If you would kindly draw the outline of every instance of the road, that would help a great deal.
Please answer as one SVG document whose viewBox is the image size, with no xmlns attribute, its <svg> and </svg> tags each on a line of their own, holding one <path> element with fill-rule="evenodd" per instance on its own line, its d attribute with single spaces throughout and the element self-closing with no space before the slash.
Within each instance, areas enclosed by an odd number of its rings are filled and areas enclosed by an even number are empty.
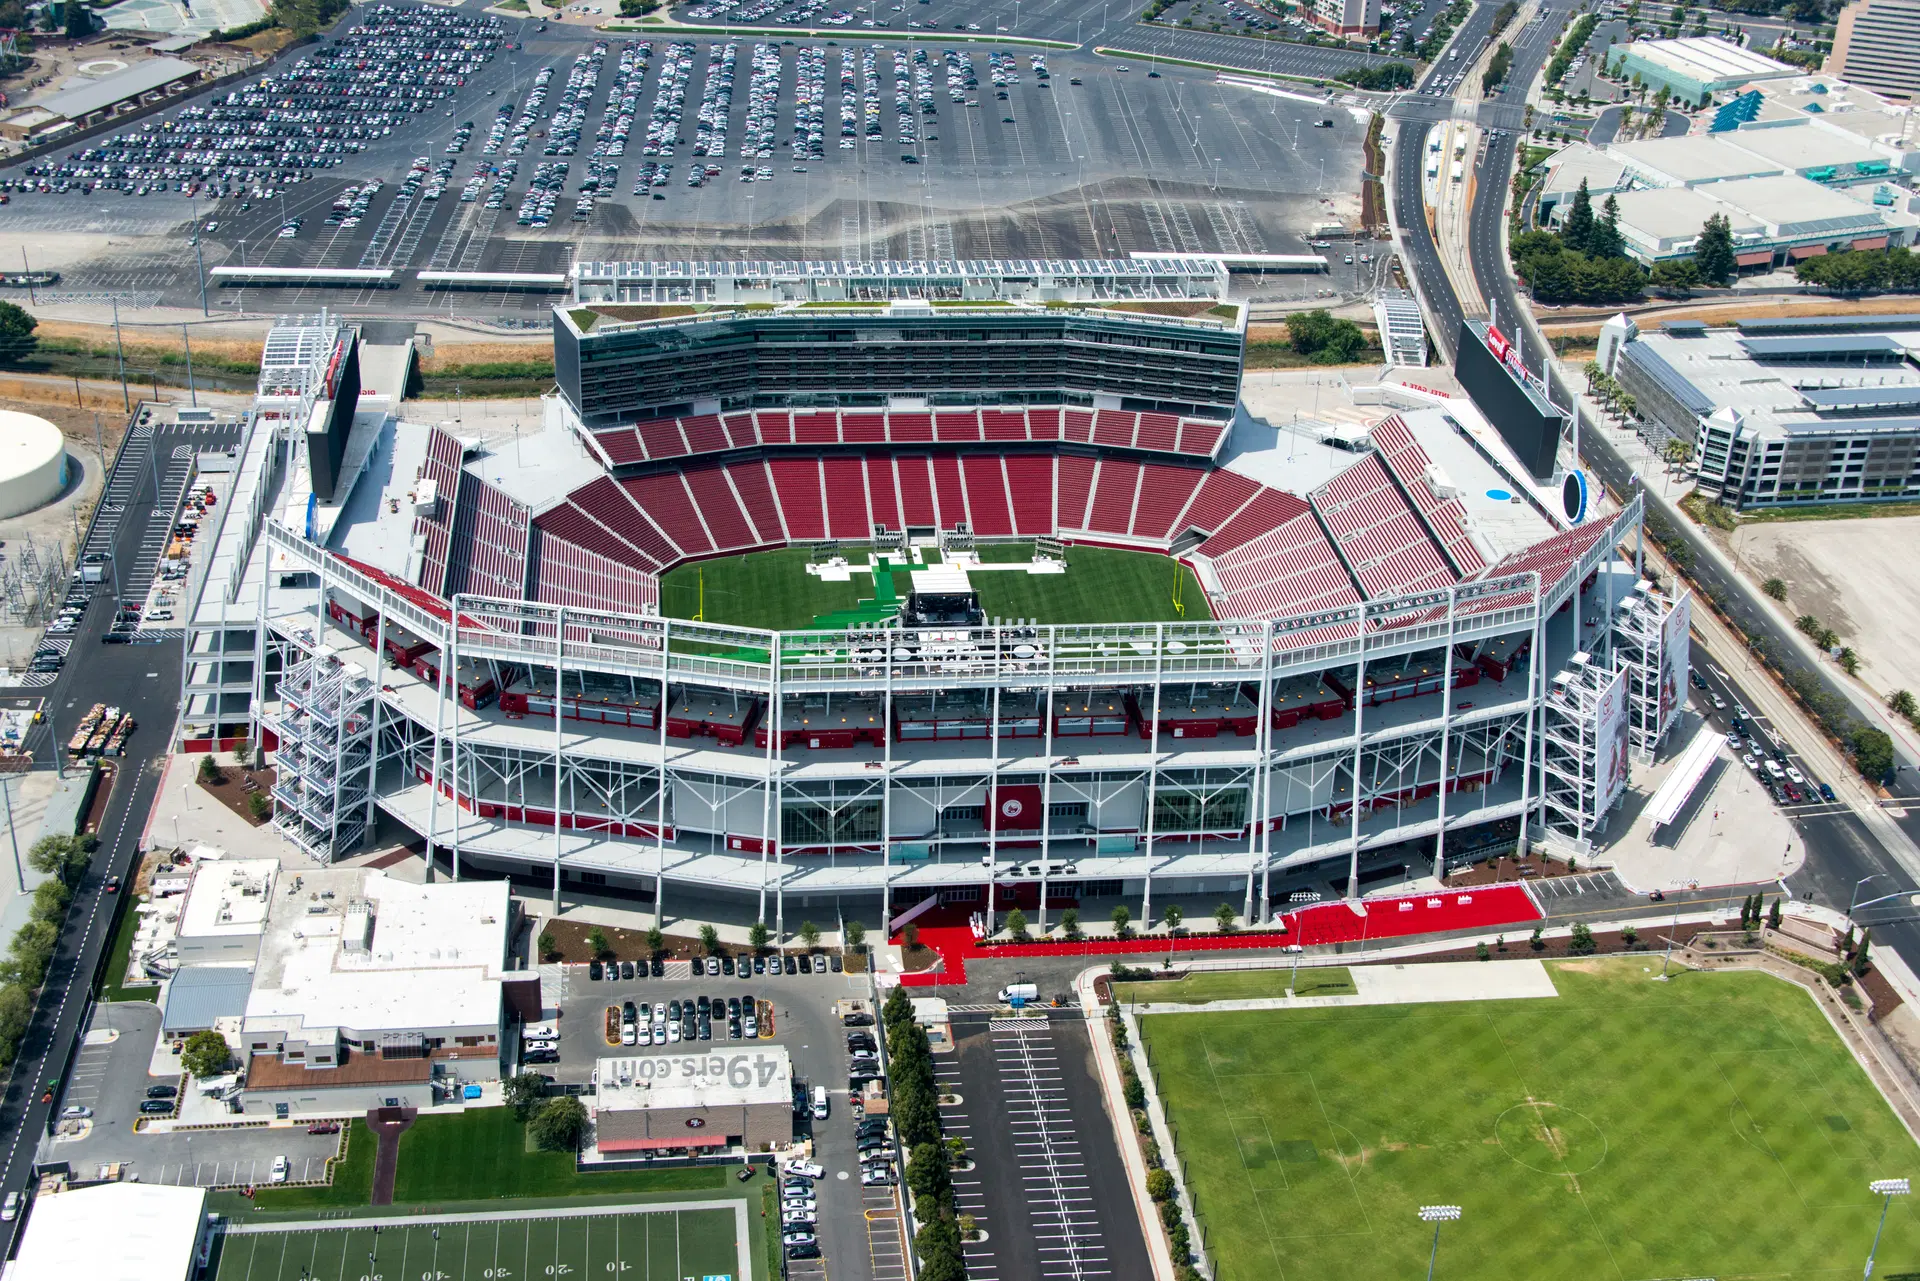
<svg viewBox="0 0 1920 1281">
<path fill-rule="evenodd" d="M 119 896 L 103 889 L 109 875 L 130 879 L 177 715 L 182 641 L 176 638 L 140 645 L 102 645 L 100 638 L 112 621 L 112 583 L 101 586 L 73 643 L 71 659 L 54 684 L 39 691 L 47 699 L 48 719 L 28 740 L 28 749 L 43 760 L 63 744 L 79 716 L 96 701 L 130 710 L 138 725 L 116 770 L 98 832 L 100 846 L 81 879 L 0 1106 L 0 1194 L 24 1190 L 30 1182 L 35 1151 L 61 1098 L 57 1089 L 49 1102 L 47 1084 L 60 1081 L 70 1066 L 89 1012 L 92 984 L 108 942 Z M 103 502 L 89 534 L 89 546 L 111 545 L 115 566 L 130 575 L 151 521 L 171 522 L 172 512 L 153 507 L 159 485 L 176 448 L 209 449 L 239 443 L 238 427 L 212 429 L 166 426 L 128 431 L 108 484 L 129 499 L 117 513 L 111 500 Z M 10 1253 L 18 1221 L 2 1225 L 0 1258 Z M 124 583 L 129 599 L 139 599 L 145 585 Z"/>
<path fill-rule="evenodd" d="M 1857 814 L 1839 805 L 1806 805 L 1789 810 L 1807 852 L 1803 867 L 1784 882 L 1795 895 L 1845 909 L 1861 878 L 1872 878 L 1857 897 L 1864 902 L 1883 894 L 1896 896 L 1861 912 L 1860 922 L 1873 925 L 1876 939 L 1920 969 L 1920 917 L 1911 898 L 1920 886 Z M 1396 121 L 1393 209 L 1404 263 L 1426 309 L 1434 340 L 1442 352 L 1453 353 L 1464 312 L 1426 225 L 1420 171 L 1426 137 L 1434 122 L 1450 115 L 1424 93 L 1404 97 L 1390 112 Z M 1503 317 L 1519 317 L 1522 302 L 1505 260 L 1503 230 L 1506 196 L 1523 111 L 1516 88 L 1514 101 L 1480 103 L 1474 113 L 1479 125 L 1505 133 L 1487 138 L 1469 224 L 1468 257 L 1477 287 Z M 1784 626 L 1747 583 L 1723 571 L 1695 530 L 1668 521 L 1669 531 L 1693 550 L 1688 576 L 1738 627 L 1767 639 L 1772 653 L 1797 664 L 1797 655 Z M 1573 8 L 1572 0 L 1546 0 L 1540 18 L 1513 38 L 1515 55 L 1509 83 L 1529 86 L 1542 70 L 1554 40 Z M 1586 430 L 1580 437 L 1583 464 L 1618 496 L 1631 493 L 1639 482 L 1631 467 L 1599 430 Z M 1732 669 L 1746 662 L 1746 656 L 1723 656 L 1716 666 L 1697 635 L 1694 642 L 1711 687 L 1729 702 L 1753 708 Z M 1502 328 L 1522 348 L 1528 368 L 1547 368 L 1557 403 L 1573 403 L 1573 393 L 1546 363 L 1546 352 L 1532 330 L 1507 321 Z M 1907 836 L 1920 838 L 1920 806 L 1890 811 Z M 1809 668 L 1832 692 L 1854 699 L 1828 672 Z M 1680 902 L 1724 899 L 1726 892 L 1669 897 Z M 1580 909 L 1617 913 L 1626 903 L 1588 903 Z M 1444 75 L 1437 67 L 1429 83 Z"/>
</svg>

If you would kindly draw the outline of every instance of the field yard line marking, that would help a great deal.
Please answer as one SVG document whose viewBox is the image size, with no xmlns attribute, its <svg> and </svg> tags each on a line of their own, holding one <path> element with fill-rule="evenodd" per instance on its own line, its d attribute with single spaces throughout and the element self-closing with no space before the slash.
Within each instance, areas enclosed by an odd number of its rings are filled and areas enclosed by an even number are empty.
<svg viewBox="0 0 1920 1281">
<path fill-rule="evenodd" d="M 277 1270 L 278 1275 L 285 1275 L 285 1262 L 287 1250 L 290 1246 L 291 1238 L 283 1241 L 282 1252 L 279 1266 Z"/>
<path fill-rule="evenodd" d="M 438 1225 L 550 1220 L 720 1209 L 732 1204 L 738 1214 L 744 1215 L 746 1203 L 742 1198 L 718 1198 L 707 1201 L 645 1203 L 481 1212 L 462 1212 L 412 1216 L 407 1221 L 414 1224 Z M 234 1223 L 224 1229 L 228 1234 L 238 1235 L 330 1230 L 335 1228 L 358 1229 L 393 1225 L 394 1216 L 284 1222 L 268 1224 Z"/>
</svg>

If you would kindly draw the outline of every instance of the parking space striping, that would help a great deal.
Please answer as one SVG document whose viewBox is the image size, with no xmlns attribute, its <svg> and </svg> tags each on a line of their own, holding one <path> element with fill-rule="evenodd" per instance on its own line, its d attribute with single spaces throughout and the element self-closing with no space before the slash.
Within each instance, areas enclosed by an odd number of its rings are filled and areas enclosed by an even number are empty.
<svg viewBox="0 0 1920 1281">
<path fill-rule="evenodd" d="M 1551 896 L 1574 896 L 1590 893 L 1623 894 L 1629 892 L 1613 872 L 1546 878 L 1532 881 L 1534 891 Z"/>
<path fill-rule="evenodd" d="M 990 1020 L 989 1028 L 1004 1101 L 1004 1124 L 1011 1133 L 1032 1226 L 1031 1237 L 1039 1254 L 1044 1276 L 1082 1278 L 1108 1275 L 1112 1271 L 1094 1208 L 1093 1192 L 1071 1116 L 1049 1019 L 1020 1017 Z"/>
<path fill-rule="evenodd" d="M 902 1221 L 893 1186 L 880 1187 L 863 1187 L 863 1205 L 868 1241 L 870 1274 L 873 1281 L 907 1281 Z M 970 1273 L 971 1281 L 981 1281 Z"/>
</svg>

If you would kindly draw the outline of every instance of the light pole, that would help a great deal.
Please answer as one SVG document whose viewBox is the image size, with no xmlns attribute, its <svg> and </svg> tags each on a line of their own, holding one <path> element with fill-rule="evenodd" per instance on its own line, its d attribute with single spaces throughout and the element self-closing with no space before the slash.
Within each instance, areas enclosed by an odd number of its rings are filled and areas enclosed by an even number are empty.
<svg viewBox="0 0 1920 1281">
<path fill-rule="evenodd" d="M 1878 1245 L 1892 1196 L 1910 1194 L 1910 1179 L 1900 1178 L 1876 1180 L 1870 1183 L 1870 1193 L 1883 1196 L 1883 1207 L 1876 1233 L 1863 1273 L 1863 1281 L 1872 1277 Z"/>
<path fill-rule="evenodd" d="M 1300 957 L 1304 950 L 1303 945 L 1293 944 L 1286 949 L 1292 954 L 1292 963 L 1288 991 L 1289 999 L 1297 995 L 1297 973 Z"/>
<path fill-rule="evenodd" d="M 1460 1220 L 1462 1212 L 1459 1206 L 1446 1205 L 1422 1206 L 1418 1212 L 1420 1220 L 1434 1224 L 1434 1232 L 1427 1275 L 1428 1281 L 1432 1281 L 1437 1252 L 1441 1223 Z"/>
<path fill-rule="evenodd" d="M 1878 878 L 1884 874 L 1875 873 L 1859 879 L 1854 886 L 1846 914 L 1850 923 L 1855 909 L 1858 905 L 1858 891 L 1861 886 L 1873 879 Z"/>
</svg>

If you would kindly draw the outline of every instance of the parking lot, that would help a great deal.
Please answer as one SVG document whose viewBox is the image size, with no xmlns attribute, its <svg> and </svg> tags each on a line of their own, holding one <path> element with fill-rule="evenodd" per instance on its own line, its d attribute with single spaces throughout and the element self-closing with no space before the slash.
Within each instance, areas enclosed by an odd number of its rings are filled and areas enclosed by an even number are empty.
<svg viewBox="0 0 1920 1281">
<path fill-rule="evenodd" d="M 40 1162 L 66 1161 L 78 1178 L 96 1178 L 100 1166 L 120 1162 L 123 1178 L 138 1178 L 141 1182 L 221 1187 L 266 1184 L 276 1155 L 288 1157 L 290 1181 L 324 1179 L 326 1159 L 338 1151 L 340 1135 L 310 1135 L 305 1125 L 256 1126 L 243 1129 L 147 1132 L 134 1129 L 149 1086 L 182 1086 L 180 1075 L 149 1075 L 160 1019 L 158 1008 L 143 1002 L 99 1004 L 60 1096 L 62 1107 L 89 1108 L 93 1114 L 68 1133 L 57 1133 L 41 1142 Z"/>
<path fill-rule="evenodd" d="M 1094 1074 L 1086 1025 L 1078 1016 L 1006 1018 L 964 1013 L 953 1024 L 957 1052 L 934 1059 L 940 1087 L 961 1096 L 960 1105 L 942 1110 L 946 1131 L 963 1139 L 975 1166 L 953 1174 L 957 1210 L 974 1215 L 987 1239 L 965 1247 L 969 1281 L 1018 1281 L 1038 1277 L 1113 1277 L 1125 1281 L 1147 1281 L 1151 1274 L 1141 1229 L 1125 1191 L 1126 1176 Z"/>
<path fill-rule="evenodd" d="M 849 26 L 843 39 L 598 34 L 569 24 L 500 21 L 457 10 L 356 9 L 323 45 L 277 64 L 270 77 L 211 93 L 40 161 L 8 215 L 21 232 L 113 234 L 114 248 L 64 269 L 61 298 L 198 304 L 199 267 L 178 245 L 197 236 L 203 265 L 396 270 L 400 288 L 210 288 L 213 309 L 302 310 L 328 303 L 366 311 L 536 317 L 550 301 L 546 293 L 421 290 L 414 271 L 557 273 L 579 258 L 1121 257 L 1132 251 L 1299 252 L 1328 195 L 1351 199 L 1359 157 L 1356 131 L 1302 129 L 1322 108 L 1216 84 L 1209 73 L 1094 56 Z M 1173 44 L 1223 39 L 1327 73 L 1364 54 L 1178 32 Z M 394 72 L 416 50 L 456 52 L 463 60 Z M 983 28 L 994 15 L 935 0 Z M 1298 281 L 1262 280 L 1281 297 Z M 1127 38 L 1162 34 L 1119 24 Z M 0 179 L 25 186 L 19 167 Z"/>
</svg>

